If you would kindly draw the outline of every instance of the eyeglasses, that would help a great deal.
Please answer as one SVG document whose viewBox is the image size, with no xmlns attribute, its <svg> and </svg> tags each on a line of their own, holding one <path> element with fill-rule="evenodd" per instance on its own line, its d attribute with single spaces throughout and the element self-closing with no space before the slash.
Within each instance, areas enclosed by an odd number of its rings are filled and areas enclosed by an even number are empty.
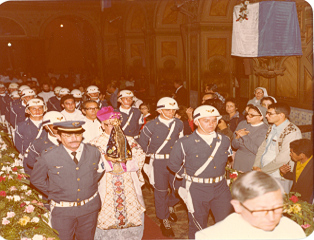
<svg viewBox="0 0 314 240">
<path fill-rule="evenodd" d="M 266 115 L 271 115 L 269 116 L 276 115 L 278 114 L 276 113 L 268 112 L 267 110 Z"/>
<path fill-rule="evenodd" d="M 95 108 L 85 108 L 85 110 L 90 111 L 94 110 L 95 111 L 99 109 L 98 107 L 93 107 Z"/>
<path fill-rule="evenodd" d="M 262 116 L 260 115 L 247 114 L 247 116 L 251 118 L 259 116 Z"/>
<path fill-rule="evenodd" d="M 240 205 L 248 211 L 254 216 L 266 216 L 269 212 L 273 212 L 273 214 L 281 214 L 283 209 L 283 206 L 279 206 L 275 208 L 270 209 L 256 210 L 251 210 L 247 208 L 244 204 L 240 202 Z"/>
</svg>

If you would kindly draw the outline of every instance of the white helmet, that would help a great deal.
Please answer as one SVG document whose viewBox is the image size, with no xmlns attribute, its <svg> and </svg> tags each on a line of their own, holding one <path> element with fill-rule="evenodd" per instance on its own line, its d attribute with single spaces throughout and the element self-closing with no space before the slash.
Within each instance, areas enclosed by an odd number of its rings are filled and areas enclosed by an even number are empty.
<svg viewBox="0 0 314 240">
<path fill-rule="evenodd" d="M 18 89 L 19 87 L 20 86 L 16 83 L 10 83 L 8 87 L 10 89 Z"/>
<path fill-rule="evenodd" d="M 25 89 L 29 89 L 31 88 L 27 85 L 21 85 L 18 90 L 21 95 L 21 92 Z"/>
<path fill-rule="evenodd" d="M 194 121 L 195 121 L 201 118 L 208 117 L 213 117 L 211 116 L 217 117 L 217 122 L 222 117 L 216 108 L 212 106 L 208 105 L 203 105 L 198 107 L 194 110 L 193 117 Z"/>
<path fill-rule="evenodd" d="M 132 91 L 128 90 L 121 90 L 120 93 L 119 91 L 118 100 L 124 97 L 134 97 L 134 95 Z"/>
<path fill-rule="evenodd" d="M 21 91 L 21 98 L 25 97 L 26 96 L 35 96 L 36 95 L 34 91 L 35 90 L 29 89 L 31 88 L 27 88 Z"/>
<path fill-rule="evenodd" d="M 168 97 L 164 97 L 160 99 L 157 103 L 157 105 L 156 110 L 167 109 L 171 109 L 178 110 L 179 108 L 177 102 L 172 98 Z"/>
<path fill-rule="evenodd" d="M 54 88 L 54 91 L 55 95 L 58 95 L 60 91 L 62 88 L 61 86 L 58 86 Z"/>
<path fill-rule="evenodd" d="M 26 105 L 25 112 L 27 112 L 28 108 L 32 106 L 43 106 L 44 110 L 45 113 L 47 109 L 47 108 L 45 104 L 42 99 L 36 98 L 29 100 Z"/>
<path fill-rule="evenodd" d="M 61 88 L 59 92 L 59 95 L 65 95 L 70 94 L 70 90 L 67 88 Z"/>
<path fill-rule="evenodd" d="M 94 85 L 89 86 L 86 90 L 86 92 L 87 94 L 92 93 L 100 93 L 100 91 L 98 87 Z"/>
<path fill-rule="evenodd" d="M 64 116 L 64 115 L 57 111 L 50 111 L 46 113 L 43 117 L 42 126 L 50 125 L 55 123 L 62 122 L 66 120 Z"/>
<path fill-rule="evenodd" d="M 74 98 L 82 98 L 82 92 L 81 91 L 77 89 L 73 89 L 71 92 L 71 94 L 72 94 Z"/>
<path fill-rule="evenodd" d="M 20 98 L 20 94 L 19 96 L 18 91 L 13 91 L 10 95 L 11 98 Z"/>
</svg>

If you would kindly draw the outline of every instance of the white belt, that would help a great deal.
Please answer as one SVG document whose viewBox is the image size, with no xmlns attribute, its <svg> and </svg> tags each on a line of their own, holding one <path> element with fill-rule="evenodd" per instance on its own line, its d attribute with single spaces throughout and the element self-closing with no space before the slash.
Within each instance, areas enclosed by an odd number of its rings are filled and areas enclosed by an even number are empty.
<svg viewBox="0 0 314 240">
<path fill-rule="evenodd" d="M 170 155 L 171 154 L 151 154 L 151 158 L 152 157 L 155 159 L 169 159 Z"/>
<path fill-rule="evenodd" d="M 98 192 L 96 192 L 93 196 L 88 199 L 78 202 L 68 202 L 60 201 L 60 203 L 58 203 L 53 200 L 50 201 L 50 205 L 54 206 L 55 207 L 69 207 L 78 206 L 82 206 L 89 202 L 95 198 L 97 196 Z"/>
<path fill-rule="evenodd" d="M 185 179 L 187 179 L 189 181 L 200 183 L 217 183 L 224 179 L 224 175 L 214 178 L 200 178 L 187 175 L 184 175 Z"/>
</svg>

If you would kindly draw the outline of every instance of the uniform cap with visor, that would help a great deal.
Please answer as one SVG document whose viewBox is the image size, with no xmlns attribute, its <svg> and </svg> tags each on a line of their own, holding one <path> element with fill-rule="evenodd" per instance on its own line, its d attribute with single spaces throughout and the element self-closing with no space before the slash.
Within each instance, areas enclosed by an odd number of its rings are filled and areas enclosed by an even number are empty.
<svg viewBox="0 0 314 240">
<path fill-rule="evenodd" d="M 168 97 L 164 97 L 160 99 L 157 103 L 156 111 L 157 110 L 167 109 L 171 109 L 178 110 L 179 108 L 177 102 L 177 101 L 172 98 Z"/>
</svg>

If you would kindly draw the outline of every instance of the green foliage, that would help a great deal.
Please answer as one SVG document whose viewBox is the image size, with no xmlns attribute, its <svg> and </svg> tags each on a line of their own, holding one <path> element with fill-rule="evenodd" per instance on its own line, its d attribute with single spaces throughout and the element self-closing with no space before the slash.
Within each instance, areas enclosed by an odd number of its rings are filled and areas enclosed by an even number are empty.
<svg viewBox="0 0 314 240">
<path fill-rule="evenodd" d="M 302 227 L 305 232 L 306 236 L 308 236 L 313 232 L 314 228 L 314 218 L 313 220 L 314 214 L 314 206 L 308 202 L 297 199 L 301 196 L 299 193 L 290 192 L 290 193 L 285 195 L 284 200 L 284 215 L 288 217 L 297 223 Z"/>
</svg>

